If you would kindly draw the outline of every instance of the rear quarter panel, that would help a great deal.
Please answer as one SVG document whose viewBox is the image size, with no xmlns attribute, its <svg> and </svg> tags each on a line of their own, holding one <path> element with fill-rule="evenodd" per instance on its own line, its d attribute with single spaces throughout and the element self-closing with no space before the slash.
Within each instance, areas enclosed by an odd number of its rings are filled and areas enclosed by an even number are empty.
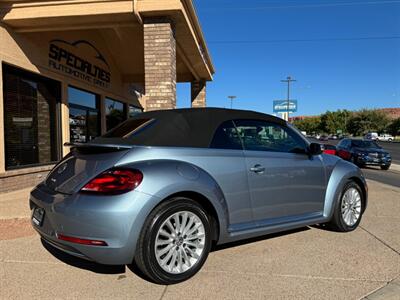
<svg viewBox="0 0 400 300">
<path fill-rule="evenodd" d="M 224 151 L 225 157 L 219 150 L 187 148 L 135 147 L 131 152 L 118 162 L 118 166 L 122 166 L 139 169 L 143 172 L 144 178 L 137 191 L 155 196 L 152 203 L 146 206 L 153 208 L 168 197 L 177 193 L 188 192 L 194 192 L 202 195 L 208 199 L 215 209 L 218 216 L 220 232 L 219 242 L 223 242 L 228 236 L 227 228 L 231 224 L 252 221 L 252 215 L 245 164 L 242 151 L 232 150 Z"/>
</svg>

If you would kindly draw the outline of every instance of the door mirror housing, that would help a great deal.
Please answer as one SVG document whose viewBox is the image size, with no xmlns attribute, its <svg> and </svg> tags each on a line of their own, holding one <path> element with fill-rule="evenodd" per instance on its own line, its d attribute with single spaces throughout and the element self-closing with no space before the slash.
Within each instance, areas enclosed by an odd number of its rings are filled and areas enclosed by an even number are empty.
<svg viewBox="0 0 400 300">
<path fill-rule="evenodd" d="M 322 148 L 320 144 L 318 143 L 311 143 L 308 148 L 308 154 L 311 156 L 318 155 L 322 154 Z"/>
</svg>

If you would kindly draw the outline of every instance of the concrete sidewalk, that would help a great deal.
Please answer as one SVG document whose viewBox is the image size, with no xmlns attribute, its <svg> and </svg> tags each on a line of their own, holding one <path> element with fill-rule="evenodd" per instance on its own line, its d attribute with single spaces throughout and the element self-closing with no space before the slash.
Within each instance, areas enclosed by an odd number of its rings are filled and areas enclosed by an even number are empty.
<svg viewBox="0 0 400 300">
<path fill-rule="evenodd" d="M 69 257 L 56 251 L 49 252 L 44 248 L 35 232 L 30 228 L 29 219 L 28 196 L 30 189 L 0 195 L 0 274 L 1 280 L 0 299 L 17 299 L 34 298 L 51 299 L 58 298 L 69 299 L 73 298 L 152 299 L 171 299 L 182 298 L 209 299 L 348 299 L 400 299 L 400 189 L 371 181 L 369 181 L 370 197 L 369 207 L 358 230 L 345 234 L 328 231 L 315 227 L 310 227 L 217 248 L 210 256 L 200 273 L 188 281 L 177 285 L 167 286 L 154 285 L 142 279 L 125 266 L 103 266 Z"/>
</svg>

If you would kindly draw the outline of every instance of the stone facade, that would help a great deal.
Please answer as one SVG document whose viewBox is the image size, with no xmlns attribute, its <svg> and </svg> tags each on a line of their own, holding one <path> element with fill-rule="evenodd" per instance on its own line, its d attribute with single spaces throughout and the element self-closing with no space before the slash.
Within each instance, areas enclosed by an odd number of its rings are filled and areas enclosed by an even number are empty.
<svg viewBox="0 0 400 300">
<path fill-rule="evenodd" d="M 146 111 L 165 109 L 172 109 L 176 107 L 176 83 L 177 79 L 176 66 L 176 43 L 173 24 L 169 21 L 164 19 L 158 20 L 146 20 L 144 26 L 144 52 L 145 74 Z"/>
<path fill-rule="evenodd" d="M 192 108 L 197 108 L 206 107 L 206 82 L 204 81 L 197 81 L 191 83 L 191 98 Z"/>
<path fill-rule="evenodd" d="M 29 168 L 18 170 L 8 171 L 4 173 L 0 173 L 0 194 L 29 187 L 33 187 L 45 179 L 48 173 L 53 167 L 53 165 L 48 166 L 38 167 L 33 168 Z"/>
</svg>

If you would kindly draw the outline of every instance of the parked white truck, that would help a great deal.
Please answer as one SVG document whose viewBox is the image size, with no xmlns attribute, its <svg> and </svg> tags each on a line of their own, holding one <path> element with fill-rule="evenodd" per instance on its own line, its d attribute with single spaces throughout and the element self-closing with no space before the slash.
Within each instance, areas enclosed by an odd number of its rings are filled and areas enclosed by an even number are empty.
<svg viewBox="0 0 400 300">
<path fill-rule="evenodd" d="M 395 139 L 394 138 L 392 135 L 388 134 L 383 134 L 379 136 L 378 135 L 377 140 L 382 141 L 391 142 Z"/>
</svg>

